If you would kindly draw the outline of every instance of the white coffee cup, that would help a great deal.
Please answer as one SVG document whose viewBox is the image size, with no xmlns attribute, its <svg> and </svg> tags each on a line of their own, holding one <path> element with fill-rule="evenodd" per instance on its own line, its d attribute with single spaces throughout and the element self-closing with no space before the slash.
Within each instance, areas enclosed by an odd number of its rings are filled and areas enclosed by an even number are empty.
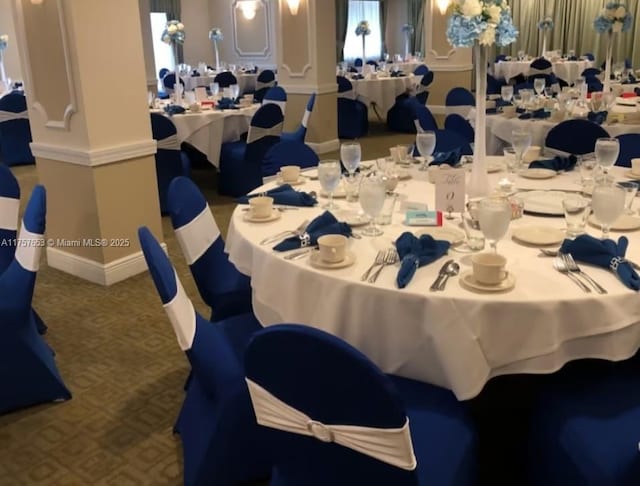
<svg viewBox="0 0 640 486">
<path fill-rule="evenodd" d="M 273 198 L 266 196 L 257 196 L 249 199 L 250 213 L 253 218 L 267 218 L 271 216 L 273 209 Z"/>
<path fill-rule="evenodd" d="M 497 285 L 507 277 L 507 272 L 505 268 L 507 260 L 504 256 L 492 253 L 481 253 L 473 256 L 471 260 L 473 271 L 473 276 L 476 281 L 482 284 L 491 285 Z"/>
<path fill-rule="evenodd" d="M 542 148 L 539 146 L 530 146 L 523 156 L 523 162 L 527 164 L 528 164 L 536 160 L 540 159 L 541 155 Z"/>
<path fill-rule="evenodd" d="M 345 236 L 337 234 L 330 234 L 319 237 L 317 241 L 319 249 L 319 256 L 322 261 L 328 263 L 338 263 L 344 260 L 348 241 Z"/>
<path fill-rule="evenodd" d="M 281 166 L 280 171 L 281 177 L 283 182 L 297 182 L 299 178 L 301 167 L 293 165 L 289 165 L 287 166 Z"/>
<path fill-rule="evenodd" d="M 632 158 L 631 160 L 632 172 L 635 174 L 640 175 L 640 158 Z"/>
<path fill-rule="evenodd" d="M 195 102 L 190 105 L 189 106 L 190 111 L 193 113 L 198 113 L 201 111 L 201 107 L 199 103 Z"/>
</svg>

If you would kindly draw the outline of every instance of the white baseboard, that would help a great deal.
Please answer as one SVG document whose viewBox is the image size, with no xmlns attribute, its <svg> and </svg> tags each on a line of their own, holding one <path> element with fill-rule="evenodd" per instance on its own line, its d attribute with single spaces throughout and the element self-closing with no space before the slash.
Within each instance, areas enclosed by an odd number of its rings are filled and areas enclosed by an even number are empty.
<svg viewBox="0 0 640 486">
<path fill-rule="evenodd" d="M 142 252 L 140 251 L 119 259 L 104 264 L 51 247 L 47 247 L 47 260 L 48 266 L 100 285 L 109 286 L 116 283 L 143 272 L 148 268 Z M 162 242 L 161 246 L 166 253 L 167 251 L 166 243 Z"/>
<path fill-rule="evenodd" d="M 323 142 L 316 143 L 314 142 L 305 142 L 308 146 L 312 148 L 317 154 L 321 154 L 330 152 L 338 150 L 340 146 L 340 139 L 334 139 Z"/>
</svg>

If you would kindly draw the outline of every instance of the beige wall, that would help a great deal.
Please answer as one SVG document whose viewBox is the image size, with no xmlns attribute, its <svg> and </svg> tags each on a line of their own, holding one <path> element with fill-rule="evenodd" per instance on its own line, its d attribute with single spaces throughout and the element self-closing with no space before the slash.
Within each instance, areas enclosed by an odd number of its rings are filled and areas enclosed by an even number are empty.
<svg viewBox="0 0 640 486">
<path fill-rule="evenodd" d="M 395 54 L 404 54 L 404 36 L 401 30 L 402 25 L 409 22 L 408 15 L 407 0 L 386 0 L 389 4 L 385 33 L 387 52 L 392 56 Z"/>
<path fill-rule="evenodd" d="M 185 61 L 195 67 L 198 62 L 205 62 L 210 65 L 214 62 L 213 47 L 208 38 L 208 32 L 213 26 L 210 22 L 210 0 L 183 0 L 181 7 L 181 20 L 184 24 L 187 32 L 183 50 Z M 226 37 L 228 29 L 220 25 Z"/>
<path fill-rule="evenodd" d="M 12 4 L 15 0 L 0 0 L 0 34 L 7 34 L 9 37 L 9 43 L 8 47 L 4 52 L 4 63 L 7 76 L 14 80 L 23 80 L 21 63 L 19 58 L 18 49 L 14 24 L 14 19 L 12 11 Z"/>
</svg>

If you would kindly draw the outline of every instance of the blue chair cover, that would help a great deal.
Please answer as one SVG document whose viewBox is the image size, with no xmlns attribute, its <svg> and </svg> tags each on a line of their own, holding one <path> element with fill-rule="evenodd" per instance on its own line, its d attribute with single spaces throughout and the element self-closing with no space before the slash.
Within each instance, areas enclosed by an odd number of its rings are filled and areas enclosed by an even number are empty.
<svg viewBox="0 0 640 486">
<path fill-rule="evenodd" d="M 294 132 L 288 132 L 282 133 L 281 138 L 282 141 L 296 141 L 304 143 L 309 119 L 313 110 L 315 102 L 316 94 L 312 93 L 309 99 L 304 113 L 302 119 L 301 124 L 298 129 Z"/>
<path fill-rule="evenodd" d="M 13 260 L 0 276 L 0 390 L 0 413 L 6 412 L 39 403 L 70 399 L 71 395 L 64 383 L 56 367 L 52 350 L 39 335 L 33 322 L 31 305 L 42 245 L 35 244 L 18 245 Z M 46 194 L 43 186 L 38 185 L 34 188 L 24 214 L 20 238 L 42 242 L 45 229 L 46 213 Z"/>
<path fill-rule="evenodd" d="M 277 104 L 269 103 L 262 105 L 253 116 L 248 136 L 247 142 L 241 141 L 222 144 L 220 163 L 219 194 L 237 197 L 246 194 L 263 183 L 262 174 L 262 168 L 264 156 L 269 148 L 279 142 L 284 118 L 282 111 Z M 252 133 L 259 133 L 263 130 L 268 130 L 268 134 L 255 139 Z"/>
<path fill-rule="evenodd" d="M 355 139 L 364 136 L 368 133 L 368 109 L 366 105 L 359 100 L 346 97 L 346 93 L 353 91 L 353 86 L 351 82 L 343 76 L 337 76 L 336 79 L 338 86 L 338 97 L 337 101 L 338 117 L 338 135 L 340 138 Z"/>
<path fill-rule="evenodd" d="M 266 69 L 261 72 L 257 77 L 257 83 L 261 83 L 264 85 L 275 82 L 275 75 L 273 71 L 271 70 Z"/>
<path fill-rule="evenodd" d="M 199 315 L 186 295 L 171 263 L 157 241 L 145 226 L 138 231 L 141 246 L 156 288 L 173 326 L 181 348 L 191 363 L 192 375 L 176 427 L 183 443 L 184 471 L 184 484 L 189 485 L 231 485 L 239 482 L 267 478 L 271 467 L 268 449 L 263 439 L 264 432 L 257 426 L 244 379 L 242 356 L 245 347 L 254 329 L 259 325 L 252 314 L 239 315 L 214 324 Z"/>
<path fill-rule="evenodd" d="M 357 67 L 362 67 L 363 65 L 363 60 L 360 58 L 356 58 L 354 62 L 354 66 Z"/>
<path fill-rule="evenodd" d="M 552 69 L 552 63 L 548 60 L 544 58 L 541 57 L 534 60 L 530 63 L 530 69 L 536 71 L 547 71 Z"/>
<path fill-rule="evenodd" d="M 368 65 L 369 65 L 373 66 L 377 68 L 378 67 L 378 63 L 376 61 L 372 60 L 369 60 L 365 63 Z"/>
<path fill-rule="evenodd" d="M 438 126 L 436 121 L 433 115 L 429 109 L 425 106 L 416 101 L 413 101 L 410 106 L 412 110 L 412 117 L 416 131 L 428 131 L 437 130 Z"/>
<path fill-rule="evenodd" d="M 341 339 L 314 328 L 291 324 L 271 326 L 256 334 L 250 342 L 245 355 L 246 377 L 280 400 L 318 422 L 328 425 L 347 425 L 380 428 L 402 428 L 408 419 L 417 467 L 411 470 L 394 466 L 333 442 L 271 428 L 267 428 L 274 456 L 274 467 L 271 486 L 427 485 L 454 485 L 473 484 L 475 473 L 475 432 L 463 405 L 457 401 L 450 391 L 405 379 L 385 376 L 368 358 Z"/>
<path fill-rule="evenodd" d="M 253 102 L 256 103 L 262 103 L 264 99 L 264 97 L 266 93 L 270 88 L 271 87 L 264 87 L 256 90 L 253 94 Z"/>
<path fill-rule="evenodd" d="M 173 93 L 174 87 L 176 83 L 175 78 L 175 73 L 171 72 L 167 74 L 162 78 L 162 82 L 164 87 L 167 91 L 169 93 Z M 183 87 L 185 86 L 184 80 L 180 77 L 180 82 Z"/>
<path fill-rule="evenodd" d="M 574 155 L 581 155 L 594 152 L 596 140 L 599 138 L 609 137 L 607 131 L 599 125 L 586 120 L 568 120 L 560 123 L 551 129 L 546 136 L 545 146 L 552 149 Z"/>
<path fill-rule="evenodd" d="M 465 88 L 461 87 L 455 87 L 450 90 L 447 95 L 445 101 L 445 106 L 475 106 L 475 100 L 474 96 L 470 91 Z"/>
<path fill-rule="evenodd" d="M 165 215 L 168 211 L 167 194 L 169 185 L 172 179 L 179 176 L 188 176 L 190 171 L 190 163 L 188 157 L 182 153 L 178 144 L 176 136 L 177 132 L 174 124 L 168 117 L 155 113 L 151 113 L 151 125 L 153 138 L 159 142 L 157 151 L 155 155 L 157 183 L 161 213 Z"/>
<path fill-rule="evenodd" d="M 262 103 L 262 105 L 272 103 L 278 105 L 284 115 L 286 111 L 287 94 L 283 88 L 279 86 L 275 86 L 268 89 L 264 96 Z"/>
<path fill-rule="evenodd" d="M 238 271 L 234 265 L 230 263 L 224 249 L 225 244 L 207 202 L 197 186 L 191 179 L 184 177 L 176 177 L 170 184 L 168 192 L 168 203 L 171 220 L 176 236 L 204 303 L 211 307 L 212 313 L 210 320 L 214 322 L 236 315 L 252 312 L 250 278 Z"/>
<path fill-rule="evenodd" d="M 506 84 L 503 79 L 502 81 L 497 79 L 493 76 L 491 74 L 487 74 L 487 94 L 501 94 L 501 87 Z"/>
<path fill-rule="evenodd" d="M 430 72 L 428 66 L 424 64 L 421 64 L 414 69 L 414 74 L 423 76 Z"/>
<path fill-rule="evenodd" d="M 161 80 L 171 71 L 167 68 L 161 68 L 159 72 L 159 79 Z"/>
<path fill-rule="evenodd" d="M 17 91 L 13 91 L 0 98 L 0 159 L 7 165 L 11 166 L 15 165 L 34 164 L 35 160 L 31 152 L 29 145 L 32 140 L 30 126 L 28 118 L 26 100 L 24 93 Z"/>
<path fill-rule="evenodd" d="M 422 78 L 416 89 L 416 94 L 415 96 L 419 103 L 426 105 L 428 99 L 429 93 L 427 89 L 432 83 L 434 78 L 434 74 L 432 71 L 428 71 Z"/>
<path fill-rule="evenodd" d="M 474 143 L 474 129 L 471 125 L 469 121 L 463 117 L 457 114 L 451 114 L 446 117 L 444 127 L 446 129 L 457 133 L 463 137 L 468 144 Z"/>
<path fill-rule="evenodd" d="M 229 71 L 225 71 L 217 74 L 214 78 L 213 82 L 218 83 L 220 89 L 227 88 L 233 85 L 238 84 L 237 79 L 234 74 Z"/>
<path fill-rule="evenodd" d="M 495 61 L 496 63 L 501 61 L 505 61 L 507 60 L 507 56 L 504 54 L 500 54 L 496 56 Z"/>
<path fill-rule="evenodd" d="M 307 145 L 302 142 L 282 140 L 268 149 L 263 160 L 262 171 L 264 177 L 275 175 L 280 169 L 280 167 L 288 165 L 296 165 L 305 168 L 314 167 L 318 165 L 319 159 L 318 155 Z"/>
<path fill-rule="evenodd" d="M 590 76 L 585 78 L 585 81 L 587 85 L 589 94 L 590 93 L 595 92 L 599 92 L 603 91 L 603 85 L 601 81 L 597 78 L 594 76 Z"/>
<path fill-rule="evenodd" d="M 600 75 L 601 74 L 601 70 L 597 68 L 592 67 L 590 68 L 586 68 L 581 74 L 581 76 L 585 77 L 595 77 Z"/>
<path fill-rule="evenodd" d="M 588 60 L 593 62 L 595 59 L 595 57 L 593 53 L 588 53 L 590 52 L 586 53 L 582 56 Z"/>
<path fill-rule="evenodd" d="M 620 150 L 618 158 L 615 164 L 616 166 L 631 167 L 631 158 L 640 158 L 640 134 L 636 133 L 632 133 L 630 134 L 623 134 L 616 137 L 619 141 L 620 146 Z"/>
</svg>

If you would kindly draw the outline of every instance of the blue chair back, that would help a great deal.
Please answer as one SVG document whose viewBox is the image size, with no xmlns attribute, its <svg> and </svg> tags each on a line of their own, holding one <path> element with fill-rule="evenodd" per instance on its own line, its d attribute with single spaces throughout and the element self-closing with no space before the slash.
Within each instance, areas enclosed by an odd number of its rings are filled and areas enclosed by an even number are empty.
<svg viewBox="0 0 640 486">
<path fill-rule="evenodd" d="M 587 120 L 568 120 L 560 123 L 551 129 L 548 133 L 545 142 L 545 146 L 555 150 L 575 155 L 581 155 L 594 152 L 596 140 L 599 138 L 609 137 L 609 135 L 603 127 Z"/>
<path fill-rule="evenodd" d="M 16 239 L 19 214 L 20 200 L 20 188 L 16 178 L 11 171 L 6 165 L 0 163 L 0 242 L 6 242 L 0 246 L 0 276 L 13 260 L 16 247 L 11 243 Z"/>
<path fill-rule="evenodd" d="M 595 92 L 599 92 L 603 91 L 603 84 L 599 79 L 594 76 L 590 76 L 585 78 L 585 81 L 587 85 L 587 89 L 589 93 Z"/>
<path fill-rule="evenodd" d="M 447 106 L 475 106 L 475 99 L 473 95 L 470 91 L 465 88 L 461 87 L 455 87 L 449 91 L 446 97 L 445 104 Z"/>
<path fill-rule="evenodd" d="M 160 80 L 163 80 L 164 78 L 170 71 L 168 68 L 161 68 L 158 75 Z"/>
<path fill-rule="evenodd" d="M 502 61 L 506 61 L 507 57 L 505 54 L 500 54 L 496 56 L 495 61 L 496 63 Z"/>
<path fill-rule="evenodd" d="M 299 141 L 283 140 L 274 145 L 266 152 L 263 163 L 263 177 L 274 175 L 280 170 L 280 167 L 288 165 L 296 165 L 305 168 L 314 167 L 318 165 L 319 157 L 309 146 Z"/>
<path fill-rule="evenodd" d="M 469 121 L 463 117 L 457 114 L 451 114 L 446 117 L 444 126 L 446 130 L 452 131 L 462 136 L 467 143 L 474 143 L 474 129 L 471 125 Z"/>
<path fill-rule="evenodd" d="M 299 127 L 295 132 L 283 133 L 281 137 L 281 141 L 295 141 L 299 142 L 304 143 L 308 126 L 308 122 L 314 107 L 316 95 L 315 93 L 312 93 L 309 99 Z"/>
<path fill-rule="evenodd" d="M 167 92 L 172 93 L 175 85 L 176 83 L 175 78 L 176 80 L 175 73 L 171 72 L 162 77 L 162 81 L 163 85 Z M 185 84 L 183 79 L 179 77 L 181 85 L 184 86 Z"/>
<path fill-rule="evenodd" d="M 417 132 L 430 131 L 438 129 L 437 123 L 433 115 L 429 109 L 425 106 L 416 101 L 412 101 L 410 106 L 413 111 L 413 117 L 414 123 L 416 127 Z"/>
<path fill-rule="evenodd" d="M 354 66 L 357 67 L 362 67 L 363 65 L 363 60 L 360 58 L 356 58 L 354 62 Z"/>
<path fill-rule="evenodd" d="M 619 141 L 620 145 L 620 150 L 618 158 L 615 164 L 616 166 L 631 167 L 631 159 L 636 158 L 640 158 L 640 134 L 636 133 L 631 133 L 629 134 L 623 134 L 616 137 Z"/>
<path fill-rule="evenodd" d="M 596 77 L 600 75 L 601 74 L 601 70 L 597 68 L 593 67 L 589 67 L 591 68 L 586 68 L 580 75 L 586 78 L 587 77 Z"/>
<path fill-rule="evenodd" d="M 28 118 L 26 100 L 24 93 L 17 91 L 13 91 L 0 98 L 0 157 L 3 162 L 10 166 L 36 163 L 29 145 L 32 140 L 30 126 Z"/>
<path fill-rule="evenodd" d="M 414 74 L 417 75 L 421 75 L 423 76 L 430 72 L 428 66 L 424 64 L 421 64 L 414 69 Z"/>
<path fill-rule="evenodd" d="M 263 71 L 257 76 L 256 85 L 256 91 L 254 94 L 254 100 L 255 100 L 261 103 L 268 89 L 276 84 L 275 75 L 273 71 L 268 69 Z"/>
<path fill-rule="evenodd" d="M 451 152 L 455 150 L 460 150 L 460 155 L 471 155 L 472 151 L 468 141 L 464 136 L 455 131 L 447 129 L 443 129 L 439 130 L 436 130 L 436 145 L 433 153 L 442 152 Z"/>
<path fill-rule="evenodd" d="M 342 340 L 317 329 L 298 325 L 285 324 L 268 327 L 254 335 L 245 353 L 245 370 L 247 379 L 266 390 L 280 400 L 321 424 L 362 426 L 380 428 L 402 428 L 407 421 L 406 413 L 398 393 L 389 379 L 364 355 Z M 269 428 L 268 432 L 273 446 L 274 462 L 273 484 L 313 486 L 369 484 L 392 485 L 418 485 L 416 470 L 404 470 L 332 442 L 327 442 L 311 437 Z"/>
<path fill-rule="evenodd" d="M 501 94 L 501 87 L 505 85 L 504 81 L 499 80 L 490 74 L 487 74 L 487 94 Z"/>
<path fill-rule="evenodd" d="M 281 86 L 276 86 L 269 88 L 266 93 L 263 100 L 262 105 L 272 103 L 278 105 L 283 114 L 285 113 L 286 109 L 287 95 L 285 91 Z"/>
<path fill-rule="evenodd" d="M 353 90 L 353 86 L 350 80 L 343 76 L 337 76 L 336 79 L 338 86 L 338 93 L 343 93 L 348 92 Z"/>
<path fill-rule="evenodd" d="M 552 65 L 550 61 L 546 59 L 541 57 L 534 60 L 530 63 L 530 68 L 531 70 L 542 71 L 549 71 L 552 69 Z"/>
<path fill-rule="evenodd" d="M 593 62 L 595 59 L 595 57 L 593 53 L 588 53 L 590 52 L 586 53 L 582 56 L 584 57 L 588 60 Z"/>
<path fill-rule="evenodd" d="M 257 77 L 257 81 L 261 83 L 270 83 L 275 81 L 275 75 L 273 71 L 266 69 L 268 70 L 263 70 Z"/>
<path fill-rule="evenodd" d="M 365 63 L 368 65 L 369 65 L 373 66 L 377 68 L 378 67 L 378 63 L 376 61 L 372 60 L 369 60 Z"/>
<path fill-rule="evenodd" d="M 229 71 L 225 71 L 217 74 L 214 78 L 214 82 L 218 84 L 221 89 L 230 87 L 230 86 L 238 84 L 237 79 L 234 74 Z"/>
<path fill-rule="evenodd" d="M 254 115 L 251 122 L 247 140 L 247 146 L 244 158 L 245 165 L 244 180 L 241 184 L 241 189 L 237 191 L 237 195 L 244 195 L 263 184 L 262 173 L 262 167 L 264 158 L 268 149 L 279 142 L 284 118 L 283 114 L 278 104 L 270 103 L 262 105 Z M 263 134 L 266 129 L 268 134 Z"/>
</svg>

